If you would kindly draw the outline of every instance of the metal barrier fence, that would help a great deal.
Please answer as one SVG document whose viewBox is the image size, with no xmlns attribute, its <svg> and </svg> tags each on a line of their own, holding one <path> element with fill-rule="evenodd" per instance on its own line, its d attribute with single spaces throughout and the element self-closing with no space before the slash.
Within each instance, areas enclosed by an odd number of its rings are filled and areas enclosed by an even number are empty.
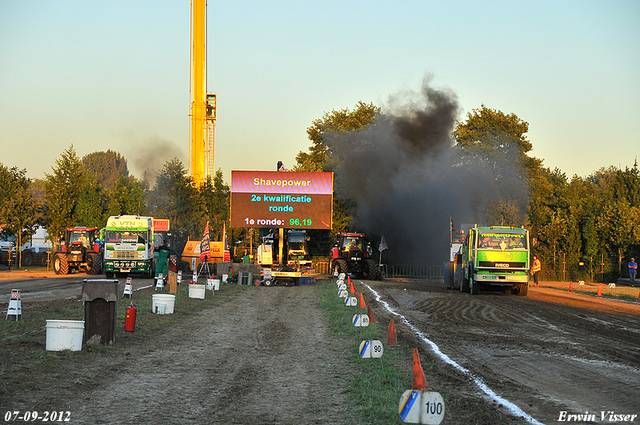
<svg viewBox="0 0 640 425">
<path fill-rule="evenodd" d="M 377 266 L 382 273 L 384 277 L 394 278 L 399 277 L 405 277 L 427 279 L 444 279 L 444 269 L 442 265 L 438 266 L 410 265 L 392 265 L 382 264 Z M 330 261 L 313 261 L 312 265 L 315 271 L 320 274 L 330 274 Z"/>
<path fill-rule="evenodd" d="M 444 279 L 444 269 L 442 265 L 437 266 L 415 265 L 399 265 L 395 264 L 387 268 L 389 274 L 386 276 L 390 278 L 405 277 L 429 279 Z"/>
</svg>

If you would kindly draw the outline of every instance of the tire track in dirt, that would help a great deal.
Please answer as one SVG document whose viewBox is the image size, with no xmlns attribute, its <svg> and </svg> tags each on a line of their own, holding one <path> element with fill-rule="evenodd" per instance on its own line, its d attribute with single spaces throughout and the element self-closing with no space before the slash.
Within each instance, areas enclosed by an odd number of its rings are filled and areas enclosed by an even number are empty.
<svg viewBox="0 0 640 425">
<path fill-rule="evenodd" d="M 132 423 L 140 424 L 171 423 L 255 424 L 290 423 L 348 424 L 348 406 L 337 376 L 349 375 L 340 361 L 348 347 L 345 342 L 331 337 L 319 306 L 319 290 L 313 286 L 295 287 L 249 287 L 233 300 L 201 312 L 188 321 L 170 329 L 152 345 L 131 352 L 130 358 L 111 379 L 86 392 L 81 399 L 70 401 L 65 409 L 72 412 L 73 423 L 83 424 Z"/>
<path fill-rule="evenodd" d="M 537 420 L 552 423 L 557 421 L 560 410 L 576 413 L 610 411 L 640 414 L 637 401 L 640 396 L 640 330 L 640 315 L 633 313 L 639 308 L 622 301 L 614 301 L 582 295 L 565 294 L 556 292 L 547 295 L 544 289 L 531 289 L 529 297 L 523 297 L 485 292 L 474 296 L 444 289 L 441 283 L 428 282 L 400 284 L 370 282 L 372 286 L 401 314 L 451 358 L 480 377 L 495 391 L 522 408 Z M 405 300 L 409 300 L 410 309 L 405 308 Z"/>
</svg>

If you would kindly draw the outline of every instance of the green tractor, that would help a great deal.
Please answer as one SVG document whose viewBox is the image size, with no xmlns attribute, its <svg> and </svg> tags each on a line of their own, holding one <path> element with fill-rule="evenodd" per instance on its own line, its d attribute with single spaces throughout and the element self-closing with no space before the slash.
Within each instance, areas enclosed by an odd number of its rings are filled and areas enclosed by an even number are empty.
<svg viewBox="0 0 640 425">
<path fill-rule="evenodd" d="M 54 254 L 52 263 L 55 274 L 65 275 L 74 270 L 85 272 L 90 275 L 97 275 L 102 273 L 102 245 L 98 240 L 96 236 L 100 229 L 88 227 L 79 226 L 67 228 L 60 245 L 60 250 Z"/>
</svg>

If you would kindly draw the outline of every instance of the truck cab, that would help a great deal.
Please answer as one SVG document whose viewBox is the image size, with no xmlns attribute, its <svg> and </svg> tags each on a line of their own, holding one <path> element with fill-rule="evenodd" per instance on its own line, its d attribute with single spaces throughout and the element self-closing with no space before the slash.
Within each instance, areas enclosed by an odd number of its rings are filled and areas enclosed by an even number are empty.
<svg viewBox="0 0 640 425">
<path fill-rule="evenodd" d="M 504 226 L 490 226 L 488 227 L 475 227 L 470 230 L 462 248 L 462 265 L 463 275 L 461 287 L 461 291 L 476 295 L 482 287 L 488 288 L 492 287 L 507 290 L 512 290 L 523 296 L 527 295 L 528 289 L 530 261 L 529 234 L 528 229 Z"/>
</svg>

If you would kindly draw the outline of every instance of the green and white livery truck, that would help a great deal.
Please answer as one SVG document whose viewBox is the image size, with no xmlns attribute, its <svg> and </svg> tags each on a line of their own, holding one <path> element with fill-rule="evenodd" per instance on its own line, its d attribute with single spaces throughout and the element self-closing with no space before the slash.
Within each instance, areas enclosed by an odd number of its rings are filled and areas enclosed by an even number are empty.
<svg viewBox="0 0 640 425">
<path fill-rule="evenodd" d="M 469 230 L 462 249 L 462 281 L 460 287 L 461 291 L 476 295 L 482 287 L 498 287 L 515 292 L 522 296 L 526 296 L 528 292 L 530 262 L 529 231 L 523 228 L 500 226 L 476 227 Z"/>
<path fill-rule="evenodd" d="M 111 216 L 104 230 L 104 270 L 107 278 L 113 278 L 114 274 L 118 277 L 122 277 L 130 273 L 141 273 L 148 277 L 154 277 L 154 221 L 152 217 L 144 217 L 131 215 Z"/>
</svg>

